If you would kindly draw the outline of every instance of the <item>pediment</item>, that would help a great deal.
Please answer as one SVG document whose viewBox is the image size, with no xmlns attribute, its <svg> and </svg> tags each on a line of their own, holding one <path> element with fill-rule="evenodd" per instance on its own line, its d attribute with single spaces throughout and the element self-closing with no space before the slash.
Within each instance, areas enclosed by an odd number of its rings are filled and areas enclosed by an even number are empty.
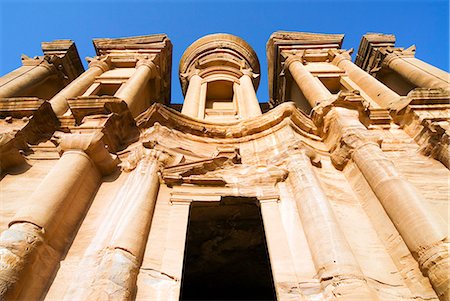
<svg viewBox="0 0 450 301">
<path fill-rule="evenodd" d="M 259 185 L 268 186 L 274 186 L 276 183 L 284 181 L 288 175 L 288 171 L 273 165 L 261 165 L 257 166 L 244 164 L 241 164 L 239 155 L 236 151 L 234 154 L 220 154 L 215 157 L 208 159 L 174 165 L 164 169 L 162 173 L 162 180 L 169 186 L 175 186 L 185 184 L 192 184 L 208 186 L 223 186 L 242 187 Z"/>
</svg>

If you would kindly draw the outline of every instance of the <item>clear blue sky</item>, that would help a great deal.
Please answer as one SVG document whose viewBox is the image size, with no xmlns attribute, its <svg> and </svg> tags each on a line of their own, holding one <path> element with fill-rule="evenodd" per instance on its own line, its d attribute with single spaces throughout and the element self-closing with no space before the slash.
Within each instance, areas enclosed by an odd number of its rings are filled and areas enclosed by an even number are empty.
<svg viewBox="0 0 450 301">
<path fill-rule="evenodd" d="M 58 39 L 71 39 L 75 41 L 82 59 L 95 55 L 91 39 L 103 37 L 119 37 L 160 33 L 166 33 L 173 43 L 172 102 L 181 103 L 182 97 L 177 73 L 179 61 L 184 50 L 195 40 L 207 34 L 221 32 L 235 34 L 246 40 L 256 51 L 260 59 L 262 73 L 258 96 L 261 103 L 268 100 L 267 68 L 265 50 L 265 46 L 270 34 L 278 30 L 299 31 L 327 33 L 345 33 L 343 48 L 358 48 L 361 36 L 367 32 L 391 33 L 397 35 L 397 46 L 408 47 L 414 43 L 417 47 L 417 57 L 447 71 L 449 67 L 449 5 L 447 0 L 411 1 L 401 0 L 381 1 L 255 1 L 142 1 L 24 1 L 0 0 L 0 76 L 20 66 L 20 57 L 22 53 L 30 56 L 41 55 L 40 42 Z"/>
</svg>

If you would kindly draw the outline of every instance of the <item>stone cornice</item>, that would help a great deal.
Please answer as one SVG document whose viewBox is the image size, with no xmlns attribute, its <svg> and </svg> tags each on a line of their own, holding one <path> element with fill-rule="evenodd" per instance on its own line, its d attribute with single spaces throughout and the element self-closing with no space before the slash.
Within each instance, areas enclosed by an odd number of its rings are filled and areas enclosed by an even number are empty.
<svg viewBox="0 0 450 301">
<path fill-rule="evenodd" d="M 395 45 L 396 39 L 395 35 L 390 34 L 372 33 L 366 33 L 361 39 L 361 40 L 357 55 L 356 54 L 355 64 L 365 71 L 369 71 L 373 69 L 374 59 L 375 59 L 377 50 L 381 47 L 394 47 Z"/>
<path fill-rule="evenodd" d="M 74 42 L 70 40 L 57 40 L 50 42 L 42 42 L 42 50 L 44 54 L 44 57 L 48 58 L 49 61 L 53 62 L 61 73 L 63 73 L 63 77 L 66 81 L 66 84 L 70 82 L 76 78 L 84 72 L 84 68 L 80 59 L 77 48 Z"/>
<path fill-rule="evenodd" d="M 286 103 L 260 116 L 243 120 L 226 123 L 212 123 L 192 118 L 160 104 L 155 104 L 137 118 L 137 123 L 140 128 L 149 128 L 158 123 L 169 128 L 173 129 L 202 138 L 211 138 L 220 140 L 226 143 L 238 142 L 253 139 L 253 135 L 264 136 L 268 134 L 266 130 L 272 130 L 278 126 L 285 126 L 288 120 L 288 124 L 294 126 L 304 136 L 317 141 L 321 139 L 317 136 L 317 129 L 311 119 L 302 112 L 292 103 Z"/>
<path fill-rule="evenodd" d="M 384 67 L 387 67 L 391 61 L 403 57 L 414 57 L 415 53 L 415 46 L 412 46 L 406 49 L 395 46 L 396 39 L 394 35 L 371 33 L 363 36 L 358 51 L 355 63 L 359 67 L 374 76 Z"/>
</svg>

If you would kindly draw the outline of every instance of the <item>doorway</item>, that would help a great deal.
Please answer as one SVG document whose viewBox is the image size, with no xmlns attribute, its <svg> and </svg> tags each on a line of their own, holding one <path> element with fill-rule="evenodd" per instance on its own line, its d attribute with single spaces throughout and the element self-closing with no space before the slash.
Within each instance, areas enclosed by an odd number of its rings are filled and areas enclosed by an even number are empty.
<svg viewBox="0 0 450 301">
<path fill-rule="evenodd" d="M 232 197 L 223 197 L 220 202 L 195 202 L 191 204 L 184 259 L 183 271 L 180 300 L 276 300 L 275 292 L 261 214 L 256 198 Z"/>
</svg>

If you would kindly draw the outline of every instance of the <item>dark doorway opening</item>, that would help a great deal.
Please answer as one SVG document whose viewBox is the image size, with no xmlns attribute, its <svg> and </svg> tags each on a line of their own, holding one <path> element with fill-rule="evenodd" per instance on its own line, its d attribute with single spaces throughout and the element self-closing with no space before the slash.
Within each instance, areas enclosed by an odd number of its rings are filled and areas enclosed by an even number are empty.
<svg viewBox="0 0 450 301">
<path fill-rule="evenodd" d="M 219 202 L 193 202 L 191 206 L 188 227 L 184 261 L 180 300 L 276 300 L 276 297 L 261 215 L 256 198 L 230 197 L 225 197 Z"/>
</svg>

